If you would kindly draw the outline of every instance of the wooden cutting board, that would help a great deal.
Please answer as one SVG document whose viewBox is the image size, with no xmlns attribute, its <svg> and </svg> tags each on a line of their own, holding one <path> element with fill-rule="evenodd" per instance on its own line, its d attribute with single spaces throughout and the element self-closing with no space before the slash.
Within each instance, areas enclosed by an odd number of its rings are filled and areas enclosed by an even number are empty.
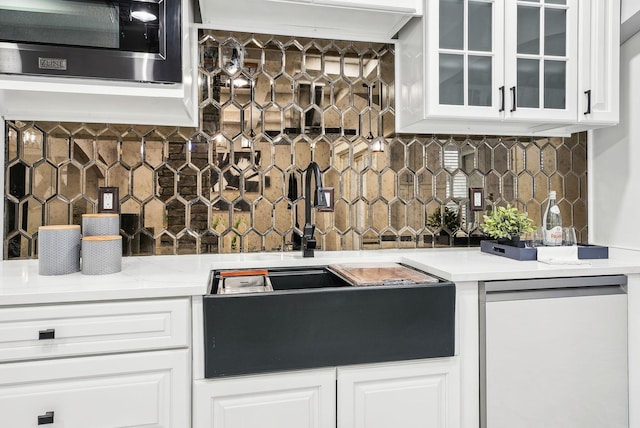
<svg viewBox="0 0 640 428">
<path fill-rule="evenodd" d="M 328 266 L 328 268 L 346 279 L 354 285 L 359 286 L 382 285 L 405 284 L 418 284 L 438 282 L 438 279 L 427 274 L 396 263 L 353 263 L 349 264 L 333 264 Z"/>
</svg>

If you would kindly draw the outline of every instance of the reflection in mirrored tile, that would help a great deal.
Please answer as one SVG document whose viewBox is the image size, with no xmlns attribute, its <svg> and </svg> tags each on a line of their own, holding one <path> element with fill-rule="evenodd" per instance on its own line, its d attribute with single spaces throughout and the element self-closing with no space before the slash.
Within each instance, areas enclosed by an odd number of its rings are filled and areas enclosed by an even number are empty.
<svg viewBox="0 0 640 428">
<path fill-rule="evenodd" d="M 468 206 L 468 187 L 484 188 L 486 208 L 510 203 L 526 210 L 538 224 L 549 189 L 557 190 L 568 222 L 572 222 L 581 236 L 587 238 L 586 135 L 580 134 L 567 138 L 521 138 L 455 135 L 399 135 L 395 133 L 394 45 L 199 30 L 199 127 L 193 128 L 141 125 L 6 121 L 5 146 L 5 258 L 36 258 L 38 225 L 79 223 L 82 213 L 96 212 L 99 186 L 118 186 L 121 205 L 121 225 L 125 255 L 178 254 L 271 251 L 291 251 L 304 220 L 304 171 L 312 159 L 322 167 L 324 185 L 334 188 L 335 212 L 314 213 L 318 243 L 325 250 L 432 247 L 477 244 L 484 212 L 471 212 Z M 244 69 L 220 69 L 223 42 L 236 41 L 245 48 Z M 385 151 L 375 152 L 367 138 L 369 130 L 374 137 L 384 136 Z"/>
</svg>

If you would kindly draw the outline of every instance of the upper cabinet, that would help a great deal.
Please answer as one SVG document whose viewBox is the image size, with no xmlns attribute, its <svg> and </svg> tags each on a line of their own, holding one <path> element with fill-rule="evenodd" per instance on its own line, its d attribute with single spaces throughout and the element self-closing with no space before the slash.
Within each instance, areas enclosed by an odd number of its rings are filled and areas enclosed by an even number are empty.
<svg viewBox="0 0 640 428">
<path fill-rule="evenodd" d="M 578 120 L 582 123 L 588 125 L 613 125 L 618 123 L 619 117 L 620 23 L 620 0 L 580 0 L 580 21 L 579 38 L 581 42 L 579 84 L 579 105 Z"/>
<path fill-rule="evenodd" d="M 200 8 L 203 25 L 207 27 L 222 30 L 275 34 L 320 38 L 383 42 L 389 42 L 404 25 L 414 16 L 421 16 L 423 12 L 423 0 L 250 0 L 241 1 L 212 0 L 200 0 Z"/>
<path fill-rule="evenodd" d="M 502 115 L 500 105 L 502 101 L 497 89 L 504 85 L 504 48 L 501 36 L 504 32 L 503 12 L 503 2 L 490 2 L 459 0 L 444 0 L 427 3 L 427 52 L 424 58 L 424 65 L 426 73 L 427 96 L 425 98 L 427 105 L 427 116 L 445 118 L 463 115 L 469 118 L 484 119 L 499 119 Z M 405 53 L 404 44 L 400 48 L 401 54 Z M 405 43 L 408 38 L 402 37 L 400 43 Z M 401 71 L 405 70 L 404 63 L 401 63 Z M 421 25 L 414 27 L 421 32 Z"/>
<path fill-rule="evenodd" d="M 620 47 L 614 34 L 619 26 L 619 14 L 615 15 L 615 6 L 619 7 L 619 0 L 505 0 L 425 0 L 425 18 L 411 22 L 400 31 L 396 59 L 398 100 L 396 122 L 398 132 L 425 133 L 480 133 L 522 135 L 563 135 L 599 124 L 615 123 L 617 119 L 617 53 Z M 592 113 L 585 115 L 579 108 L 591 96 Z M 607 110 L 608 120 L 595 114 L 597 108 Z M 593 34 L 595 25 L 603 35 Z"/>
<path fill-rule="evenodd" d="M 194 83 L 196 51 L 191 35 L 194 30 L 192 0 L 132 0 L 116 2 L 91 2 L 84 0 L 71 1 L 58 4 L 40 2 L 36 5 L 16 1 L 5 1 L 0 7 L 0 117 L 15 120 L 32 120 L 142 124 L 177 126 L 196 126 L 198 122 L 196 89 Z"/>
<path fill-rule="evenodd" d="M 505 1 L 505 91 L 508 91 L 505 118 L 509 120 L 537 121 L 566 123 L 576 121 L 576 100 L 578 51 L 577 47 L 578 9 L 578 0 Z"/>
</svg>

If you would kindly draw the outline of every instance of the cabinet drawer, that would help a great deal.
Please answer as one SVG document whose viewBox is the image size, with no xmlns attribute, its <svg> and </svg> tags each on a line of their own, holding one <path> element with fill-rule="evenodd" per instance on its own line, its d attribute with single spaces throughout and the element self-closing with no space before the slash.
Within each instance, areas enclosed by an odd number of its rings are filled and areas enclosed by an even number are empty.
<svg viewBox="0 0 640 428">
<path fill-rule="evenodd" d="M 0 309 L 0 361 L 8 361 L 41 358 L 95 354 L 189 346 L 189 327 L 190 307 L 188 298 L 144 301 L 128 301 L 75 304 L 11 307 Z"/>
<path fill-rule="evenodd" d="M 189 350 L 177 350 L 27 362 L 0 364 L 0 412 L 2 419 L 0 425 L 15 428 L 49 427 L 79 428 L 170 427 L 181 428 L 188 427 L 190 419 Z"/>
</svg>

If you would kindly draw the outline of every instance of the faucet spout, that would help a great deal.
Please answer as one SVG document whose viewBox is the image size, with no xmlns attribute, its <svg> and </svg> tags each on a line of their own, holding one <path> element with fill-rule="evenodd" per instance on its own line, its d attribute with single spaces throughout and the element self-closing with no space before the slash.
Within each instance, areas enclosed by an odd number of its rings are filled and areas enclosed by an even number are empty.
<svg viewBox="0 0 640 428">
<path fill-rule="evenodd" d="M 304 190 L 305 202 L 305 224 L 303 229 L 302 246 L 303 257 L 313 257 L 317 243 L 314 237 L 315 226 L 311 221 L 311 212 L 312 204 L 311 197 L 312 193 L 311 186 L 311 179 L 314 178 L 316 187 L 314 191 L 315 195 L 314 207 L 322 207 L 327 205 L 325 196 L 321 189 L 322 187 L 322 180 L 320 168 L 317 163 L 312 161 L 308 166 L 305 173 L 305 186 Z"/>
</svg>

